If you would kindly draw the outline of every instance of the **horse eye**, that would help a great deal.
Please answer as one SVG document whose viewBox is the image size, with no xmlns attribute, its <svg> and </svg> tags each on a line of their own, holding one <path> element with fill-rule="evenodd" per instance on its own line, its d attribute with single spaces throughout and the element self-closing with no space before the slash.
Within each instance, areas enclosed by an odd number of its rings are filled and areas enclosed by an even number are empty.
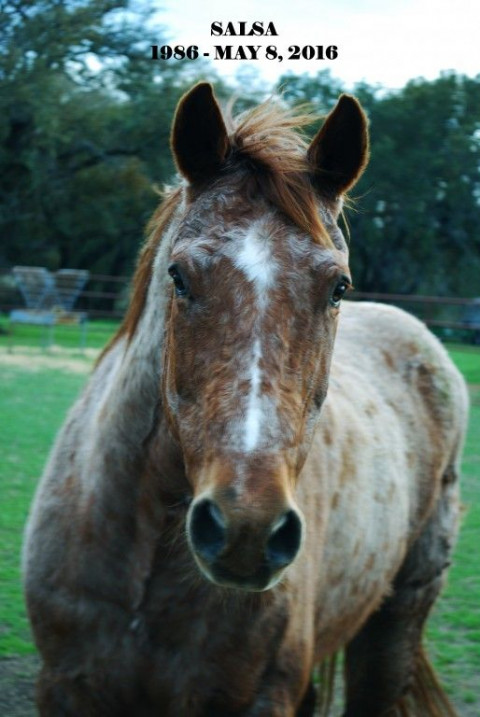
<svg viewBox="0 0 480 717">
<path fill-rule="evenodd" d="M 187 288 L 178 268 L 177 265 L 173 264 L 168 268 L 168 272 L 172 279 L 174 284 L 175 292 L 176 296 L 182 297 L 187 295 Z"/>
<path fill-rule="evenodd" d="M 341 301 L 350 285 L 348 281 L 344 279 L 339 282 L 336 286 L 331 296 L 330 303 L 333 307 L 337 308 L 340 304 Z"/>
</svg>

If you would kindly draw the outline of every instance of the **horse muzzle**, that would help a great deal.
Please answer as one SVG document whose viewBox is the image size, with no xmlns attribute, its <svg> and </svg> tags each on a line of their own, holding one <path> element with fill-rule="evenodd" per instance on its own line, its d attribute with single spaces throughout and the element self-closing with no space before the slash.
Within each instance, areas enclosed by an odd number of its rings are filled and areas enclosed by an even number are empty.
<svg viewBox="0 0 480 717">
<path fill-rule="evenodd" d="M 211 495 L 202 494 L 192 503 L 187 519 L 187 534 L 190 547 L 201 572 L 214 583 L 221 586 L 250 591 L 263 591 L 271 588 L 279 581 L 285 570 L 295 559 L 301 547 L 304 530 L 303 518 L 297 508 L 292 505 L 284 506 L 272 516 L 268 510 L 236 505 L 222 505 Z"/>
</svg>

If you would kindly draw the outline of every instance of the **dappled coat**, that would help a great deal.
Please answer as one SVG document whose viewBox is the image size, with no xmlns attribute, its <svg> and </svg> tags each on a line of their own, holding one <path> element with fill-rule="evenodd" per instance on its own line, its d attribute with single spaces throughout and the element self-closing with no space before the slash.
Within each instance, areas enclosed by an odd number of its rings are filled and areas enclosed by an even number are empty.
<svg viewBox="0 0 480 717">
<path fill-rule="evenodd" d="M 36 497 L 27 529 L 24 562 L 27 605 L 42 663 L 37 699 L 41 715 L 161 715 L 165 717 L 286 717 L 314 715 L 315 691 L 312 676 L 315 667 L 345 648 L 345 716 L 354 717 L 392 715 L 455 715 L 433 675 L 420 645 L 423 623 L 440 589 L 456 530 L 458 510 L 458 468 L 467 412 L 465 385 L 440 344 L 420 322 L 395 308 L 340 302 L 351 283 L 346 243 L 337 224 L 343 196 L 363 171 L 369 151 L 365 116 L 355 99 L 343 95 L 309 146 L 295 129 L 310 120 L 269 102 L 232 122 L 224 118 L 208 84 L 200 83 L 181 100 L 175 119 L 171 143 L 184 182 L 169 194 L 151 222 L 149 238 L 139 260 L 132 301 L 122 328 L 103 354 L 58 437 Z M 318 706 L 328 710 L 328 676 Z"/>
</svg>

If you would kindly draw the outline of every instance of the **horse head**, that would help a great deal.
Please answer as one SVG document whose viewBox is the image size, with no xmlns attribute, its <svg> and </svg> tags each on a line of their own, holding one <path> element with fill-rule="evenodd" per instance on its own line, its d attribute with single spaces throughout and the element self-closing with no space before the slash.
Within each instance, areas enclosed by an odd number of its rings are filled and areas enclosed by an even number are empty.
<svg viewBox="0 0 480 717">
<path fill-rule="evenodd" d="M 162 392 L 170 429 L 180 445 L 193 497 L 187 516 L 187 538 L 200 571 L 215 584 L 250 590 L 265 590 L 273 586 L 301 550 L 305 521 L 295 499 L 295 487 L 311 442 L 316 421 L 327 392 L 329 372 L 341 300 L 351 283 L 346 242 L 337 223 L 344 193 L 357 181 L 367 163 L 368 143 L 366 119 L 356 99 L 343 95 L 309 146 L 295 128 L 308 120 L 268 102 L 231 125 L 224 117 L 208 83 L 200 83 L 179 102 L 172 130 L 172 147 L 178 169 L 184 178 L 182 215 L 173 239 L 168 265 L 172 287 L 167 311 Z"/>
</svg>

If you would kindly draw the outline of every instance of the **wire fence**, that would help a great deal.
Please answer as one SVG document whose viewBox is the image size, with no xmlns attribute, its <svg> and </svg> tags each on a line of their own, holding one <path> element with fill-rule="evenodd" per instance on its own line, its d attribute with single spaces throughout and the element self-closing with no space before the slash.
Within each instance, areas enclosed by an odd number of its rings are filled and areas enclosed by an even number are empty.
<svg viewBox="0 0 480 717">
<path fill-rule="evenodd" d="M 350 298 L 357 300 L 376 301 L 397 306 L 418 317 L 437 333 L 446 338 L 450 337 L 469 341 L 480 345 L 480 298 L 443 297 L 424 295 L 390 294 L 367 292 L 352 292 Z"/>
<path fill-rule="evenodd" d="M 86 311 L 91 319 L 98 318 L 121 319 L 128 304 L 130 277 L 122 276 L 97 275 L 91 274 L 76 299 L 75 310 L 80 311 Z M 0 311 L 7 313 L 14 309 L 25 307 L 24 299 L 12 268 L 0 268 Z"/>
<path fill-rule="evenodd" d="M 480 298 L 443 297 L 435 296 L 375 293 L 355 291 L 348 296 L 352 300 L 378 301 L 398 306 L 413 314 L 422 320 L 443 338 L 451 338 L 480 344 Z M 121 321 L 129 302 L 131 277 L 90 274 L 75 303 L 75 311 L 86 313 L 90 322 L 101 319 L 106 320 Z M 0 268 L 0 311 L 8 317 L 13 310 L 23 308 L 25 304 L 11 268 Z"/>
</svg>

